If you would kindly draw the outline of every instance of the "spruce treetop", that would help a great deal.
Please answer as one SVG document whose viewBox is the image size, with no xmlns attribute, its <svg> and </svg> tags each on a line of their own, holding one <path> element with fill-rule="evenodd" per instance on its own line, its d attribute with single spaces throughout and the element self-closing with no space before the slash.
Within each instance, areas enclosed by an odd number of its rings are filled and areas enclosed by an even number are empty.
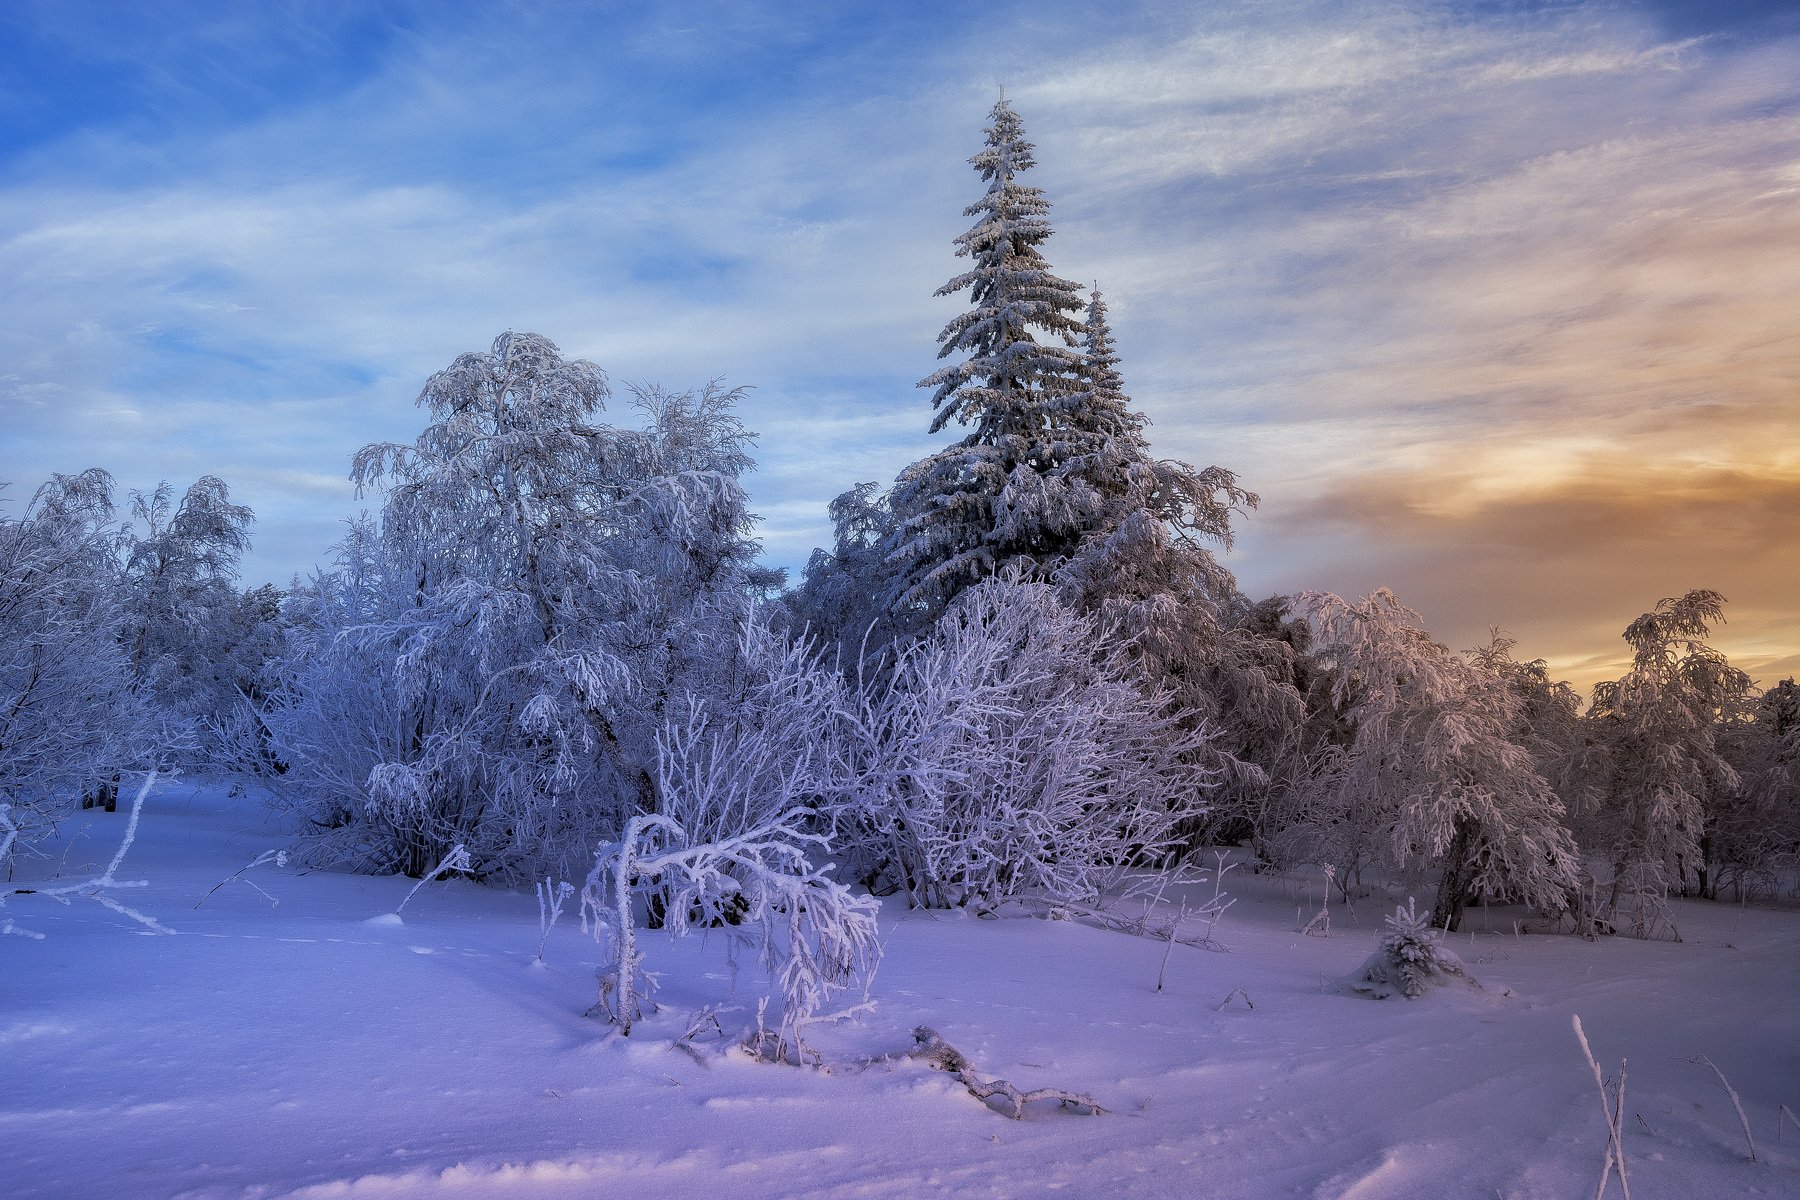
<svg viewBox="0 0 1800 1200">
<path fill-rule="evenodd" d="M 937 289 L 939 297 L 970 290 L 972 306 L 947 324 L 939 337 L 941 359 L 965 352 L 969 358 L 936 371 L 919 385 L 934 388 L 932 433 L 939 431 L 952 419 L 977 426 L 967 444 L 994 445 L 1007 436 L 1039 437 L 1047 430 L 1046 403 L 1082 388 L 1081 355 L 1074 348 L 1082 328 L 1079 286 L 1054 274 L 1039 248 L 1053 233 L 1047 217 L 1050 206 L 1040 189 L 1019 183 L 1017 175 L 1035 165 L 1032 144 L 1026 140 L 1020 118 L 1002 97 L 993 108 L 984 148 L 969 160 L 988 187 L 982 198 L 963 211 L 978 222 L 955 240 L 957 255 L 973 259 L 972 267 Z M 1042 345 L 1031 335 L 1034 327 L 1055 342 Z"/>
</svg>

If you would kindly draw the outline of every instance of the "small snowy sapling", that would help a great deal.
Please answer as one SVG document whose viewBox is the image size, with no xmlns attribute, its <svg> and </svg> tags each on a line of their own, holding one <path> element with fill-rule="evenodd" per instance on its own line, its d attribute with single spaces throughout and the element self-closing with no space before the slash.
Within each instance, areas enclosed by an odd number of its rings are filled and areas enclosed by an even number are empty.
<svg viewBox="0 0 1800 1200">
<path fill-rule="evenodd" d="M 1478 987 L 1455 954 L 1443 947 L 1440 932 L 1430 925 L 1429 915 L 1419 913 L 1410 897 L 1406 906 L 1396 908 L 1394 914 L 1385 920 L 1386 930 L 1381 938 L 1380 947 L 1351 978 L 1349 986 L 1354 990 L 1382 1000 L 1400 994 L 1409 999 L 1419 998 L 1430 987 L 1459 979 Z"/>
</svg>

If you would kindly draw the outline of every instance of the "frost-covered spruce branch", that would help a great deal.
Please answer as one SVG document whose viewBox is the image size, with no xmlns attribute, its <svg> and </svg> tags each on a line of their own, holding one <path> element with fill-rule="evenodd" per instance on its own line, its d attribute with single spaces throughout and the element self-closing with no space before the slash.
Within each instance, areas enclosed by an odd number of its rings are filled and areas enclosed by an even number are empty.
<svg viewBox="0 0 1800 1200">
<path fill-rule="evenodd" d="M 97 876 L 51 887 L 30 887 L 8 886 L 0 889 L 0 909 L 9 897 L 20 895 L 39 895 L 68 906 L 74 898 L 87 898 L 142 925 L 156 933 L 171 934 L 176 932 L 149 916 L 125 905 L 107 893 L 112 890 L 148 886 L 148 880 L 118 880 L 116 874 L 135 838 L 145 798 L 158 777 L 158 771 L 152 770 L 147 773 L 133 800 L 125 832 L 115 853 L 105 869 Z M 41 939 L 42 934 L 18 927 L 10 917 L 0 921 L 0 934 L 12 934 Z"/>
</svg>

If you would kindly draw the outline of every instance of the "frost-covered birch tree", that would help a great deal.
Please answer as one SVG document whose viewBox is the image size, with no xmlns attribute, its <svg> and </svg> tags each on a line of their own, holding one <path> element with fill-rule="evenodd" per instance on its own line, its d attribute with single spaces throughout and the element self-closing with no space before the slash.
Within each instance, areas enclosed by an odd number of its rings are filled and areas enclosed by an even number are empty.
<svg viewBox="0 0 1800 1200">
<path fill-rule="evenodd" d="M 162 747 L 162 738 L 118 636 L 122 621 L 110 476 L 94 468 L 73 476 L 57 475 L 39 489 L 17 517 L 0 517 L 0 844 L 0 872 L 11 853 L 35 839 L 85 797 L 101 795 L 123 772 L 148 762 Z"/>
<path fill-rule="evenodd" d="M 358 601 L 369 613 L 313 639 L 311 667 L 291 678 L 275 719 L 292 754 L 336 743 L 317 722 L 366 701 L 343 690 L 360 686 L 383 698 L 381 758 L 368 769 L 354 820 L 385 829 L 393 869 L 422 872 L 455 843 L 467 847 L 481 873 L 547 868 L 567 875 L 632 814 L 658 811 L 655 737 L 666 705 L 688 691 L 705 693 L 727 679 L 754 593 L 769 582 L 758 569 L 739 475 L 750 466 L 747 434 L 733 413 L 737 393 L 712 386 L 690 393 L 634 390 L 646 428 L 629 430 L 600 423 L 610 388 L 600 367 L 564 357 L 540 335 L 508 332 L 486 352 L 466 354 L 428 381 L 419 398 L 432 420 L 414 444 L 366 446 L 352 466 L 359 486 L 385 488 L 373 601 Z M 329 779 L 353 778 L 374 746 L 363 741 Z M 342 812 L 336 781 L 319 791 L 328 811 Z"/>
<path fill-rule="evenodd" d="M 147 688 L 167 715 L 185 720 L 195 735 L 224 720 L 241 701 L 229 661 L 233 655 L 241 598 L 236 586 L 237 564 L 250 545 L 251 509 L 232 502 L 228 486 L 216 476 L 203 475 L 178 496 L 166 481 L 148 493 L 132 492 L 123 544 L 124 642 L 134 677 Z M 204 752 L 211 745 L 196 735 L 194 746 Z"/>
<path fill-rule="evenodd" d="M 1669 888 L 1682 889 L 1687 872 L 1699 870 L 1704 860 L 1702 841 L 1715 800 L 1739 785 L 1739 777 L 1720 749 L 1722 725 L 1745 716 L 1752 697 L 1752 681 L 1705 641 L 1713 626 L 1723 621 L 1724 597 L 1711 590 L 1695 589 L 1678 598 L 1667 598 L 1629 624 L 1623 635 L 1633 652 L 1632 670 L 1620 679 L 1596 684 L 1588 715 L 1604 758 L 1600 770 L 1607 844 L 1593 848 L 1610 855 L 1613 871 L 1607 909 L 1617 915 L 1633 898 L 1652 904 Z M 1632 919 L 1640 933 L 1658 923 Z"/>
</svg>

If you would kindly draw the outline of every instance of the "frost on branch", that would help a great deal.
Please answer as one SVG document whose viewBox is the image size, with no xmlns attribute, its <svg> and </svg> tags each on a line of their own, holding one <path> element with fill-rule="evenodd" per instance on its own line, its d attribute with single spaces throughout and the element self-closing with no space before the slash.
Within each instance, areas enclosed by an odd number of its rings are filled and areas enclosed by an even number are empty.
<svg viewBox="0 0 1800 1200">
<path fill-rule="evenodd" d="M 1442 946 L 1440 933 L 1430 925 L 1428 914 L 1418 913 L 1410 897 L 1406 906 L 1396 908 L 1394 914 L 1385 919 L 1386 930 L 1381 938 L 1380 947 L 1351 978 L 1348 985 L 1354 990 L 1378 999 L 1386 999 L 1398 994 L 1410 1000 L 1422 996 L 1429 988 L 1461 980 L 1473 987 L 1479 986 L 1467 973 L 1460 959 Z"/>
</svg>

